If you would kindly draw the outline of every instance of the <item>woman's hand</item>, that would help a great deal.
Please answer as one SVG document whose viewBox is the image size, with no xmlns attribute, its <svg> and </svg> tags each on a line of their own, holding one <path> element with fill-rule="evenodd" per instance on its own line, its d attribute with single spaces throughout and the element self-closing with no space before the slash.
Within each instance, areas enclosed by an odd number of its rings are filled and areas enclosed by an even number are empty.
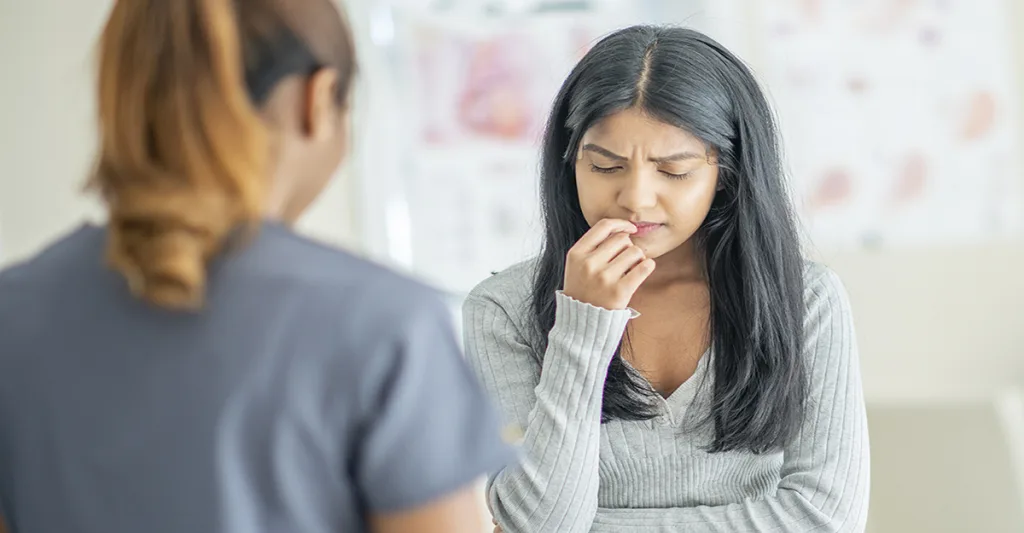
<svg viewBox="0 0 1024 533">
<path fill-rule="evenodd" d="M 642 250 L 631 242 L 629 235 L 636 232 L 636 227 L 628 221 L 617 219 L 603 219 L 593 226 L 567 253 L 563 294 L 579 301 L 610 310 L 618 310 L 627 308 L 633 294 L 655 269 L 655 261 L 647 258 Z"/>
</svg>

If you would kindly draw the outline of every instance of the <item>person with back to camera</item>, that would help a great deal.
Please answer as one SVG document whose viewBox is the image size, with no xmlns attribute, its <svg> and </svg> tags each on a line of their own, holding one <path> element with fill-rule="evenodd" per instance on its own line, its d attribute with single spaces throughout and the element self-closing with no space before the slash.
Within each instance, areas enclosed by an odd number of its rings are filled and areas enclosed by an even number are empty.
<svg viewBox="0 0 1024 533">
<path fill-rule="evenodd" d="M 794 212 L 786 187 L 775 123 L 768 103 L 751 72 L 728 50 L 699 32 L 681 28 L 638 26 L 617 31 L 598 42 L 574 68 L 556 98 L 543 143 L 541 190 L 545 232 L 541 257 L 492 276 L 474 289 L 464 305 L 465 341 L 471 364 L 508 419 L 521 427 L 522 464 L 509 466 L 488 480 L 488 499 L 497 529 L 508 533 L 639 532 L 857 532 L 865 529 L 869 488 L 869 443 L 854 326 L 846 292 L 835 272 L 802 256 Z"/>
<path fill-rule="evenodd" d="M 109 218 L 104 226 L 84 225 L 25 262 L 0 272 L 0 513 L 11 533 L 356 532 L 478 533 L 484 525 L 472 487 L 477 479 L 510 463 L 514 452 L 501 440 L 497 414 L 460 355 L 447 310 L 433 291 L 353 256 L 300 238 L 289 226 L 318 195 L 345 155 L 356 56 L 350 31 L 332 0 L 117 0 L 101 37 L 98 97 L 100 125 L 98 165 L 89 186 L 106 202 Z"/>
</svg>

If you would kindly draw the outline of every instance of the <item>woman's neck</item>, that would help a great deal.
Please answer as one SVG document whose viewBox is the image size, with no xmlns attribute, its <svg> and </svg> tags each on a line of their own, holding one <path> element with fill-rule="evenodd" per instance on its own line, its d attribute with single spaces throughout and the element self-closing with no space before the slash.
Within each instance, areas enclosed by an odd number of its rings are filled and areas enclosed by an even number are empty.
<svg viewBox="0 0 1024 533">
<path fill-rule="evenodd" d="M 655 259 L 656 266 L 654 271 L 640 287 L 640 291 L 662 290 L 667 287 L 681 284 L 706 283 L 702 260 L 692 239 L 673 250 Z"/>
</svg>

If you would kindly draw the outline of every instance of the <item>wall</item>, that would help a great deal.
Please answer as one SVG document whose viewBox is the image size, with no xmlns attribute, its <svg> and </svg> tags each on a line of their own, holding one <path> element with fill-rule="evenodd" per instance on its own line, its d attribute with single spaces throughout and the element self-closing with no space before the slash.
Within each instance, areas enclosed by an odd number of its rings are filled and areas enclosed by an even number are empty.
<svg viewBox="0 0 1024 533">
<path fill-rule="evenodd" d="M 824 250 L 819 255 L 844 278 L 855 310 L 872 439 L 872 495 L 869 533 L 982 531 L 992 533 L 1024 530 L 1024 479 L 1015 479 L 1004 432 L 992 404 L 993 394 L 1006 387 L 1024 387 L 1024 315 L 1019 304 L 1024 298 L 1024 240 L 982 246 L 925 250 L 887 250 L 840 253 Z M 1024 92 L 1024 38 L 1015 31 L 1018 87 Z M 1024 3 L 1012 1 L 1015 27 L 1024 27 Z M 1024 133 L 1024 114 L 1019 122 Z"/>
<path fill-rule="evenodd" d="M 821 254 L 845 279 L 855 307 L 868 397 L 878 403 L 979 399 L 1002 387 L 1024 385 L 1024 315 L 1019 308 L 1024 296 L 1024 238 L 985 246 L 908 251 L 866 251 L 854 253 L 825 253 Z M 1024 36 L 1016 30 L 1015 52 L 1018 89 L 1024 94 Z M 1024 28 L 1024 3 L 1009 0 L 1016 28 Z M 1020 141 L 1024 143 L 1024 98 L 1018 104 Z M 1024 195 L 1024 175 L 1019 175 L 1019 191 Z"/>
<path fill-rule="evenodd" d="M 1 0 L 0 5 L 0 46 L 4 81 L 0 85 L 0 226 L 5 258 L 23 256 L 94 208 L 78 192 L 90 163 L 93 148 L 91 93 L 85 89 L 91 85 L 89 50 L 106 11 L 107 1 L 88 0 L 61 2 L 57 0 Z"/>
</svg>

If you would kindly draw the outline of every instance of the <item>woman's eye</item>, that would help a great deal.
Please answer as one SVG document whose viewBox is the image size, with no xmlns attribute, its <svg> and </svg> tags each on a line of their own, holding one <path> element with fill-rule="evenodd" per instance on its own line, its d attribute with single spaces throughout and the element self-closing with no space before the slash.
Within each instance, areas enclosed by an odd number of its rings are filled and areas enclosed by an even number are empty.
<svg viewBox="0 0 1024 533">
<path fill-rule="evenodd" d="M 678 174 L 663 171 L 663 174 L 670 178 L 671 179 L 684 179 L 690 176 L 689 172 Z"/>
<path fill-rule="evenodd" d="M 606 174 L 614 172 L 621 167 L 600 167 L 594 164 L 590 165 L 592 171 L 598 173 L 602 173 Z"/>
</svg>

